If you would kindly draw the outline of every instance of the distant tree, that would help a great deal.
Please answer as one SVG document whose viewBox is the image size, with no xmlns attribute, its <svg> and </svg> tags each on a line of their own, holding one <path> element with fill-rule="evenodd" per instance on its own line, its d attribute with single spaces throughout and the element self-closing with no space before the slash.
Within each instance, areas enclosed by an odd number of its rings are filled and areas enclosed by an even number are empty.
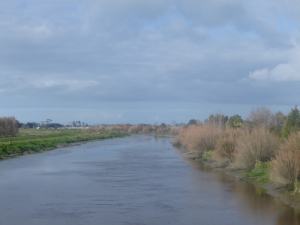
<svg viewBox="0 0 300 225">
<path fill-rule="evenodd" d="M 270 130 L 273 134 L 274 133 L 278 135 L 281 135 L 281 132 L 284 126 L 284 125 L 286 118 L 286 117 L 282 112 L 278 111 L 276 114 L 272 115 L 271 122 L 269 128 L 270 126 Z"/>
<path fill-rule="evenodd" d="M 193 125 L 197 124 L 197 121 L 194 119 L 190 119 L 187 125 Z"/>
<path fill-rule="evenodd" d="M 167 127 L 165 123 L 161 123 L 160 127 L 164 129 Z"/>
<path fill-rule="evenodd" d="M 49 124 L 53 121 L 51 119 L 47 119 L 46 122 L 46 124 Z"/>
<path fill-rule="evenodd" d="M 213 126 L 221 128 L 225 128 L 225 125 L 228 119 L 228 116 L 222 115 L 224 114 L 220 114 L 216 113 L 218 114 L 211 114 L 205 121 L 204 120 L 205 124 L 209 124 Z"/>
<path fill-rule="evenodd" d="M 241 116 L 237 114 L 236 114 L 232 116 L 227 120 L 226 124 L 228 127 L 235 128 L 241 127 L 241 126 L 243 122 L 243 120 Z"/>
<path fill-rule="evenodd" d="M 283 135 L 281 136 L 287 137 L 291 132 L 295 131 L 299 131 L 300 129 L 300 113 L 296 105 L 295 107 L 291 109 L 291 110 L 286 118 L 284 126 L 281 133 Z"/>
<path fill-rule="evenodd" d="M 252 110 L 246 119 L 249 125 L 254 126 L 259 126 L 263 125 L 268 126 L 271 124 L 272 118 L 272 112 L 267 107 L 263 106 L 260 106 Z"/>
<path fill-rule="evenodd" d="M 25 124 L 23 124 L 23 127 L 30 128 L 34 128 L 38 127 L 38 123 L 34 122 L 28 122 Z"/>
</svg>

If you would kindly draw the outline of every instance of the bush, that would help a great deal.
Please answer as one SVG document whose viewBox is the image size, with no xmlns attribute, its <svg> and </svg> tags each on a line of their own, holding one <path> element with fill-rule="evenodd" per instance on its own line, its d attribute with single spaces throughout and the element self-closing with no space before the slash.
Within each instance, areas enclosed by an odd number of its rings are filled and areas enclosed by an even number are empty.
<svg viewBox="0 0 300 225">
<path fill-rule="evenodd" d="M 212 150 L 215 148 L 218 138 L 221 137 L 222 133 L 222 129 L 206 124 L 204 125 L 191 125 L 189 126 L 181 132 L 179 134 L 175 140 L 176 143 L 188 149 L 188 150 L 197 152 L 199 156 L 202 156 L 204 152 L 208 150 Z"/>
<path fill-rule="evenodd" d="M 234 155 L 235 159 L 235 164 L 236 168 L 253 169 L 257 161 L 265 162 L 270 160 L 275 155 L 275 151 L 279 143 L 278 137 L 270 132 L 265 126 L 263 126 L 254 128 L 252 131 L 246 129 L 242 131 L 237 141 L 237 146 L 236 151 Z"/>
<path fill-rule="evenodd" d="M 15 117 L 1 117 L 0 120 L 0 136 L 8 137 L 9 136 L 13 136 L 17 135 L 18 131 L 19 124 L 18 120 L 15 119 Z"/>
<path fill-rule="evenodd" d="M 291 108 L 291 110 L 286 118 L 284 126 L 281 132 L 282 136 L 284 137 L 288 137 L 290 133 L 299 131 L 300 129 L 300 112 L 296 105 L 292 110 Z"/>
<path fill-rule="evenodd" d="M 129 133 L 136 133 L 140 132 L 140 130 L 138 126 L 134 125 L 132 125 L 128 130 Z"/>
<path fill-rule="evenodd" d="M 178 135 L 182 129 L 182 127 L 171 127 L 169 132 L 171 133 L 169 134 Z"/>
<path fill-rule="evenodd" d="M 215 149 L 213 153 L 213 158 L 214 164 L 218 167 L 223 167 L 227 166 L 234 161 L 234 156 L 236 148 L 237 140 L 239 138 L 241 130 L 239 129 L 228 129 L 223 133 L 222 138 L 218 139 Z"/>
<path fill-rule="evenodd" d="M 300 175 L 300 132 L 296 133 L 292 133 L 289 137 L 285 142 L 285 143 L 281 145 L 280 150 L 276 155 L 275 159 L 271 161 L 270 170 L 270 179 L 275 182 L 281 185 L 285 185 L 291 187 L 296 183 Z"/>
</svg>

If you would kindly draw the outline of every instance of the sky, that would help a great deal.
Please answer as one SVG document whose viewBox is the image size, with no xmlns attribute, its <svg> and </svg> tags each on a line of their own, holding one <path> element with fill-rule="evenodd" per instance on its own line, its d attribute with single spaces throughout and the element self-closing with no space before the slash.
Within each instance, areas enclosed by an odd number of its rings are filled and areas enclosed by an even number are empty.
<svg viewBox="0 0 300 225">
<path fill-rule="evenodd" d="M 50 118 L 54 122 L 66 124 L 72 121 L 83 121 L 90 124 L 141 123 L 185 123 L 194 118 L 204 121 L 210 114 L 221 113 L 230 116 L 238 114 L 245 118 L 253 108 L 260 106 L 266 106 L 274 112 L 281 111 L 286 114 L 299 102 L 300 90 L 300 1 L 264 0 L 154 0 L 150 1 L 134 0 L 53 0 L 49 1 L 33 0 L 0 0 L 0 116 L 14 116 L 21 122 L 39 122 Z"/>
</svg>

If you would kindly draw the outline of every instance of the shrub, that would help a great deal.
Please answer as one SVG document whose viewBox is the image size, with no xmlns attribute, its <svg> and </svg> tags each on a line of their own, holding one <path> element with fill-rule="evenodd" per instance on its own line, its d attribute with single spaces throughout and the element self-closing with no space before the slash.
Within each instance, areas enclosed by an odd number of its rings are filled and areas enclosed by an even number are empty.
<svg viewBox="0 0 300 225">
<path fill-rule="evenodd" d="M 191 125 L 189 126 L 181 132 L 179 134 L 177 138 L 177 143 L 187 148 L 188 150 L 197 152 L 200 157 L 203 153 L 208 150 L 213 150 L 215 147 L 218 139 L 221 135 L 222 133 L 222 129 L 206 124 L 204 125 Z"/>
<path fill-rule="evenodd" d="M 256 161 L 266 162 L 270 160 L 275 155 L 275 151 L 279 143 L 278 137 L 270 132 L 265 126 L 260 126 L 262 127 L 257 127 L 252 130 L 246 129 L 241 132 L 240 136 L 237 141 L 236 152 L 234 153 L 235 161 L 234 165 L 238 168 L 253 169 L 255 165 Z"/>
<path fill-rule="evenodd" d="M 281 145 L 280 150 L 276 155 L 275 159 L 271 161 L 270 172 L 270 179 L 275 182 L 279 184 L 288 186 L 293 187 L 297 181 L 300 175 L 300 132 L 296 133 L 292 133 L 286 141 Z"/>
<path fill-rule="evenodd" d="M 15 119 L 15 117 L 1 117 L 0 120 L 0 136 L 15 136 L 18 132 L 19 123 L 18 120 Z"/>
<path fill-rule="evenodd" d="M 129 133 L 138 133 L 140 130 L 138 126 L 134 125 L 130 126 L 130 128 L 128 130 Z"/>
<path fill-rule="evenodd" d="M 142 127 L 142 131 L 140 132 L 145 133 L 150 133 L 152 128 L 150 125 L 147 125 Z"/>
<path fill-rule="evenodd" d="M 182 129 L 182 127 L 171 127 L 169 132 L 171 133 L 169 134 L 178 135 Z"/>
<path fill-rule="evenodd" d="M 294 131 L 295 132 L 300 130 L 300 112 L 296 105 L 292 110 L 291 108 L 291 110 L 286 118 L 284 126 L 281 132 L 282 136 L 284 137 L 288 137 L 290 133 Z"/>
<path fill-rule="evenodd" d="M 237 140 L 239 137 L 241 130 L 239 129 L 227 129 L 223 134 L 221 138 L 218 139 L 215 149 L 213 153 L 213 158 L 214 164 L 218 167 L 223 167 L 227 166 L 234 161 L 234 156 L 236 148 Z"/>
</svg>

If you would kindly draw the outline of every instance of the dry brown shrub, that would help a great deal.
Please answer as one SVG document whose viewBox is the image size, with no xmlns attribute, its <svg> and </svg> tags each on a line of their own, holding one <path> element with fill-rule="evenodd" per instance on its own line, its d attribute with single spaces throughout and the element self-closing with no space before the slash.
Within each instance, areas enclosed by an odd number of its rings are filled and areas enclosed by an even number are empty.
<svg viewBox="0 0 300 225">
<path fill-rule="evenodd" d="M 128 132 L 129 129 L 131 125 L 129 124 L 125 124 L 124 126 L 123 124 L 122 131 L 124 132 Z"/>
<path fill-rule="evenodd" d="M 288 139 L 280 146 L 280 151 L 276 155 L 275 159 L 271 161 L 270 168 L 270 179 L 275 182 L 282 185 L 286 185 L 292 187 L 300 176 L 300 132 L 294 133 L 290 135 Z"/>
<path fill-rule="evenodd" d="M 144 126 L 142 127 L 142 131 L 140 132 L 145 133 L 150 133 L 151 132 L 151 128 L 153 128 L 149 125 Z"/>
<path fill-rule="evenodd" d="M 104 127 L 104 130 L 107 131 L 112 131 L 113 130 L 113 126 L 110 126 L 108 125 Z"/>
<path fill-rule="evenodd" d="M 238 168 L 253 169 L 255 165 L 256 161 L 266 162 L 270 160 L 275 154 L 275 152 L 278 147 L 279 141 L 278 137 L 270 132 L 265 126 L 260 126 L 262 127 L 257 127 L 252 130 L 244 129 L 237 140 L 236 150 L 234 154 L 235 160 L 234 165 Z"/>
<path fill-rule="evenodd" d="M 215 149 L 213 153 L 213 158 L 214 164 L 218 167 L 223 167 L 227 166 L 234 161 L 234 155 L 236 150 L 237 140 L 239 138 L 241 131 L 241 129 L 227 129 L 223 134 L 221 138 L 218 139 Z"/>
<path fill-rule="evenodd" d="M 186 128 L 187 127 L 178 127 L 178 132 L 177 130 L 178 134 L 173 138 L 172 144 L 173 142 L 173 145 L 178 146 L 183 146 L 184 132 Z"/>
<path fill-rule="evenodd" d="M 138 133 L 140 129 L 139 126 L 133 125 L 131 126 L 130 127 L 128 130 L 129 133 Z"/>
<path fill-rule="evenodd" d="M 189 150 L 192 151 L 197 152 L 199 156 L 202 156 L 204 152 L 208 150 L 212 150 L 215 148 L 217 141 L 221 136 L 223 131 L 220 128 L 216 127 L 206 124 L 202 125 L 191 125 L 186 128 L 181 134 L 180 132 L 180 140 L 181 144 Z"/>
<path fill-rule="evenodd" d="M 15 119 L 15 117 L 1 117 L 0 120 L 0 136 L 15 136 L 18 132 L 19 123 L 18 120 Z"/>
<path fill-rule="evenodd" d="M 171 127 L 170 130 L 170 134 L 177 135 L 178 135 L 180 131 L 182 128 L 183 127 Z"/>
<path fill-rule="evenodd" d="M 122 131 L 122 125 L 117 124 L 111 127 L 113 128 L 110 130 L 115 131 Z"/>
</svg>

